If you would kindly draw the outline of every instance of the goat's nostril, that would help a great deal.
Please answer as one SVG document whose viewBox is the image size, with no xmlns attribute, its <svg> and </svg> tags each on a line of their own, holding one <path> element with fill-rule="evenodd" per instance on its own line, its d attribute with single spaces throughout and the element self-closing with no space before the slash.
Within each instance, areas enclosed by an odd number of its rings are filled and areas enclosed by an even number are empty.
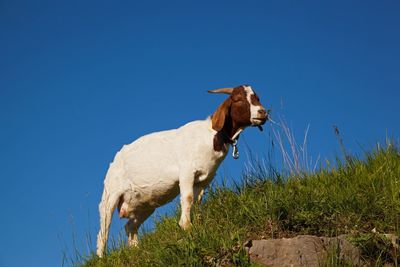
<svg viewBox="0 0 400 267">
<path fill-rule="evenodd" d="M 258 110 L 258 114 L 259 113 L 262 115 L 266 115 L 266 110 L 265 109 L 262 109 Z"/>
</svg>

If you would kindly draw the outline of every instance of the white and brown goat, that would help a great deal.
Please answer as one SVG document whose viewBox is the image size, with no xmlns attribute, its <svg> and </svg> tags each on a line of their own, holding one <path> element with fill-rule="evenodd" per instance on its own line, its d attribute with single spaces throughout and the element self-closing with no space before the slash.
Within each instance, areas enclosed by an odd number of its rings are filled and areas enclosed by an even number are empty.
<svg viewBox="0 0 400 267">
<path fill-rule="evenodd" d="M 140 226 L 157 208 L 171 201 L 180 193 L 182 211 L 179 224 L 183 229 L 187 229 L 191 226 L 190 211 L 193 200 L 200 201 L 205 188 L 213 179 L 217 169 L 227 154 L 230 144 L 237 139 L 240 133 L 248 126 L 262 126 L 267 120 L 267 112 L 250 86 L 239 86 L 234 88 L 226 88 L 208 91 L 212 93 L 225 93 L 230 95 L 218 108 L 213 115 L 205 120 L 193 121 L 177 129 L 152 133 L 141 137 L 132 143 L 124 146 L 116 155 L 108 170 L 104 183 L 104 189 L 101 201 L 99 205 L 100 219 L 100 229 L 97 240 L 97 254 L 102 257 L 106 247 L 112 215 L 115 209 L 118 208 L 120 217 L 129 218 L 125 227 L 129 245 L 137 245 L 138 241 L 137 233 Z"/>
</svg>

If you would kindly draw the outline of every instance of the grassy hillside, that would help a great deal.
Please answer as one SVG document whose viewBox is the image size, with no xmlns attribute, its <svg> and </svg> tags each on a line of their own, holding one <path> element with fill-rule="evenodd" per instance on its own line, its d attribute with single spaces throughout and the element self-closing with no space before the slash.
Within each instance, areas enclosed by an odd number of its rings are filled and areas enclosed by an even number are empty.
<svg viewBox="0 0 400 267">
<path fill-rule="evenodd" d="M 251 266 L 242 244 L 248 239 L 289 237 L 301 234 L 311 234 L 321 236 L 334 236 L 345 233 L 350 233 L 354 242 L 364 250 L 364 257 L 374 261 L 379 265 L 385 262 L 397 262 L 396 257 L 378 233 L 392 233 L 400 235 L 400 157 L 399 150 L 391 144 L 385 148 L 377 148 L 360 159 L 347 157 L 346 162 L 341 162 L 312 174 L 290 175 L 286 177 L 277 173 L 267 176 L 262 172 L 244 175 L 242 184 L 233 188 L 221 187 L 210 189 L 203 204 L 194 207 L 192 212 L 193 226 L 192 230 L 187 232 L 181 230 L 178 225 L 178 209 L 175 216 L 162 218 L 156 225 L 155 230 L 142 236 L 139 248 L 122 247 L 109 253 L 103 260 L 93 255 L 80 264 L 86 266 L 212 266 L 232 263 L 237 266 Z M 333 258 L 326 266 L 344 265 Z M 375 228 L 377 234 L 371 232 Z"/>
</svg>

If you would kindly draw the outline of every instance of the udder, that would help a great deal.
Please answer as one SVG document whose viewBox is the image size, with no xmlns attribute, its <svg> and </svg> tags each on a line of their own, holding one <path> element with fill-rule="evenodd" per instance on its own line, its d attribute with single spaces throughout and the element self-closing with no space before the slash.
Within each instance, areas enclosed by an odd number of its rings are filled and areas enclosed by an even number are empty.
<svg viewBox="0 0 400 267">
<path fill-rule="evenodd" d="M 122 218 L 128 218 L 129 212 L 130 214 L 133 210 L 134 209 L 130 208 L 128 203 L 124 201 L 124 197 L 122 195 L 121 197 L 118 206 L 119 217 Z"/>
</svg>

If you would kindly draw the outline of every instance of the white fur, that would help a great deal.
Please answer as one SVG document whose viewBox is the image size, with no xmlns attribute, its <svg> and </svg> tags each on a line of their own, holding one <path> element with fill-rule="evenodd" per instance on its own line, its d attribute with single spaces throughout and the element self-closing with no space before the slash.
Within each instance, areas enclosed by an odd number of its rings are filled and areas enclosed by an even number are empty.
<svg viewBox="0 0 400 267">
<path fill-rule="evenodd" d="M 201 121 L 191 122 L 177 129 L 149 134 L 142 137 L 130 144 L 123 147 L 116 155 L 107 173 L 104 183 L 104 190 L 101 202 L 99 206 L 101 220 L 97 243 L 97 255 L 102 256 L 106 246 L 111 218 L 121 196 L 123 196 L 124 201 L 121 207 L 128 216 L 129 220 L 126 226 L 129 245 L 137 245 L 137 231 L 139 227 L 153 212 L 156 208 L 169 202 L 181 193 L 182 214 L 179 223 L 182 228 L 186 229 L 190 227 L 190 209 L 193 199 L 200 200 L 205 188 L 213 178 L 219 165 L 225 157 L 228 147 L 222 152 L 216 152 L 213 148 L 213 139 L 216 131 L 212 129 L 211 118 Z"/>
<path fill-rule="evenodd" d="M 250 86 L 244 86 L 245 89 L 247 94 L 247 100 L 250 105 L 250 111 L 251 115 L 250 116 L 250 120 L 253 124 L 257 124 L 257 119 L 259 116 L 259 110 L 264 109 L 260 106 L 257 106 L 252 104 L 251 101 L 251 95 L 255 94 L 254 93 L 254 92 Z"/>
</svg>

